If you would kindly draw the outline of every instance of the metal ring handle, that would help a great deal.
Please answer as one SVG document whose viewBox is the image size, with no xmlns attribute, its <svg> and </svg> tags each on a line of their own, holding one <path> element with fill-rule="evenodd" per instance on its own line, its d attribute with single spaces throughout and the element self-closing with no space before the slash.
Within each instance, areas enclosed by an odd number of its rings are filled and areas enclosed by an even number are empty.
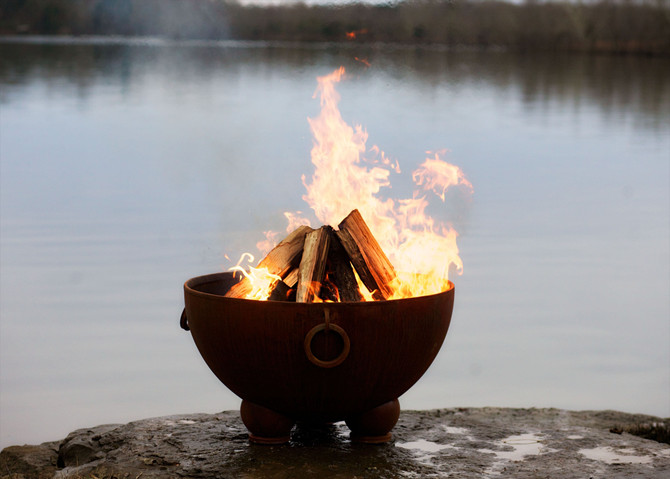
<svg viewBox="0 0 670 479">
<path fill-rule="evenodd" d="M 180 327 L 186 331 L 190 330 L 186 313 L 186 309 L 184 308 L 181 315 L 180 320 Z"/>
<path fill-rule="evenodd" d="M 347 357 L 350 351 L 350 341 L 348 335 L 340 326 L 326 322 L 324 322 L 311 329 L 307 334 L 304 341 L 304 346 L 305 352 L 309 361 L 318 366 L 324 368 L 331 368 L 340 365 Z M 343 351 L 334 360 L 325 361 L 318 358 L 313 354 L 311 347 L 311 343 L 315 335 L 319 332 L 324 330 L 331 330 L 340 335 L 344 343 Z"/>
</svg>

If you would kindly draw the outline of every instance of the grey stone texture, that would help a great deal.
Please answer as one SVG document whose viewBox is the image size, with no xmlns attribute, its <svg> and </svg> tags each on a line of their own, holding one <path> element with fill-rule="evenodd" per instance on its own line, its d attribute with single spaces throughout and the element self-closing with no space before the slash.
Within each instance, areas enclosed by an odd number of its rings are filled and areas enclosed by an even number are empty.
<svg viewBox="0 0 670 479">
<path fill-rule="evenodd" d="M 393 442 L 381 445 L 358 444 L 350 441 L 348 430 L 343 422 L 318 428 L 299 425 L 293 430 L 290 443 L 279 446 L 251 445 L 237 410 L 213 414 L 193 414 L 146 419 L 122 425 L 106 425 L 74 431 L 62 441 L 33 446 L 11 446 L 0 452 L 0 475 L 1 479 L 40 478 L 85 478 L 100 479 L 123 478 L 292 478 L 494 478 L 670 478 L 670 446 L 623 432 L 631 425 L 662 423 L 661 418 L 610 411 L 570 411 L 554 409 L 459 408 L 424 411 L 403 411 L 393 433 Z"/>
</svg>

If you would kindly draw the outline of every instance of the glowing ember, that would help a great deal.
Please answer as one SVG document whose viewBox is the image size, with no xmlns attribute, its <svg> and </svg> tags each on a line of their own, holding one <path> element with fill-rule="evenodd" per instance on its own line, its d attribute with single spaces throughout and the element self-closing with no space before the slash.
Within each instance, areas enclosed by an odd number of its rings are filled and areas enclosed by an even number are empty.
<svg viewBox="0 0 670 479">
<path fill-rule="evenodd" d="M 367 132 L 359 125 L 352 127 L 343 120 L 338 108 L 339 96 L 334 86 L 345 75 L 345 68 L 341 67 L 328 75 L 318 78 L 318 87 L 314 95 L 320 97 L 321 111 L 317 117 L 308 119 L 314 142 L 310 157 L 315 169 L 311 178 L 301 177 L 307 193 L 302 197 L 324 225 L 337 225 L 354 209 L 358 210 L 397 273 L 392 282 L 384 286 L 386 299 L 404 298 L 442 292 L 449 287 L 448 278 L 449 270 L 453 268 L 460 274 L 463 268 L 456 241 L 458 234 L 450 225 L 440 223 L 426 213 L 429 202 L 426 196 L 432 193 L 445 202 L 447 188 L 458 186 L 472 193 L 472 185 L 464 176 L 460 168 L 442 160 L 439 153 L 431 153 L 412 175 L 416 189 L 411 199 L 382 199 L 379 195 L 384 188 L 390 187 L 390 173 L 401 173 L 398 163 L 389 159 L 378 147 L 366 148 Z M 297 225 L 309 225 L 300 212 L 284 213 L 289 221 L 288 231 L 293 231 Z M 266 232 L 266 240 L 258 244 L 265 251 L 269 250 L 277 238 L 273 232 Z M 268 296 L 272 287 L 259 287 L 253 286 L 253 299 L 258 299 L 264 290 Z M 357 275 L 360 292 L 366 300 L 371 300 L 371 291 L 367 291 Z M 257 270 L 244 275 L 252 281 L 256 281 Z M 270 281 L 260 275 L 264 284 Z M 318 299 L 318 288 L 314 288 L 315 296 Z M 386 296 L 386 287 L 393 292 Z"/>
</svg>

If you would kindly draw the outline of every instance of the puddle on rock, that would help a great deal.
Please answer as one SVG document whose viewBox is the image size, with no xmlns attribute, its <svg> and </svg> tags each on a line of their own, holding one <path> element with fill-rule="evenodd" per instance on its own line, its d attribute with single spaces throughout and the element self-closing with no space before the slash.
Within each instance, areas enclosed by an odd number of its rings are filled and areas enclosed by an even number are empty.
<svg viewBox="0 0 670 479">
<path fill-rule="evenodd" d="M 648 464 L 652 462 L 652 457 L 648 456 L 639 456 L 634 449 L 627 448 L 623 448 L 615 450 L 613 447 L 606 446 L 604 447 L 598 447 L 590 449 L 580 449 L 578 452 L 587 458 L 593 460 L 604 462 L 608 464 Z"/>
</svg>

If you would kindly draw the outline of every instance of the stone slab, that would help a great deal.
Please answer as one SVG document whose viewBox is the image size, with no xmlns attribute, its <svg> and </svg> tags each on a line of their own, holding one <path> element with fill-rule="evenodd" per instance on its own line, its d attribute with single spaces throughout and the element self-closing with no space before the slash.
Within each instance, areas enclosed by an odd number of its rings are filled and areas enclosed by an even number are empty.
<svg viewBox="0 0 670 479">
<path fill-rule="evenodd" d="M 11 446 L 0 452 L 0 475 L 1 479 L 40 478 L 202 478 L 206 477 L 291 479 L 298 478 L 479 478 L 483 477 L 510 478 L 651 478 L 670 477 L 670 446 L 623 432 L 630 425 L 661 423 L 662 419 L 613 411 L 570 411 L 555 409 L 460 408 L 425 411 L 403 411 L 394 431 L 393 442 L 383 445 L 352 444 L 344 422 L 319 428 L 296 427 L 293 431 L 290 444 L 280 446 L 251 445 L 237 410 L 213 414 L 192 414 L 145 419 L 122 425 L 106 425 L 74 431 L 62 441 L 33 446 Z"/>
</svg>

